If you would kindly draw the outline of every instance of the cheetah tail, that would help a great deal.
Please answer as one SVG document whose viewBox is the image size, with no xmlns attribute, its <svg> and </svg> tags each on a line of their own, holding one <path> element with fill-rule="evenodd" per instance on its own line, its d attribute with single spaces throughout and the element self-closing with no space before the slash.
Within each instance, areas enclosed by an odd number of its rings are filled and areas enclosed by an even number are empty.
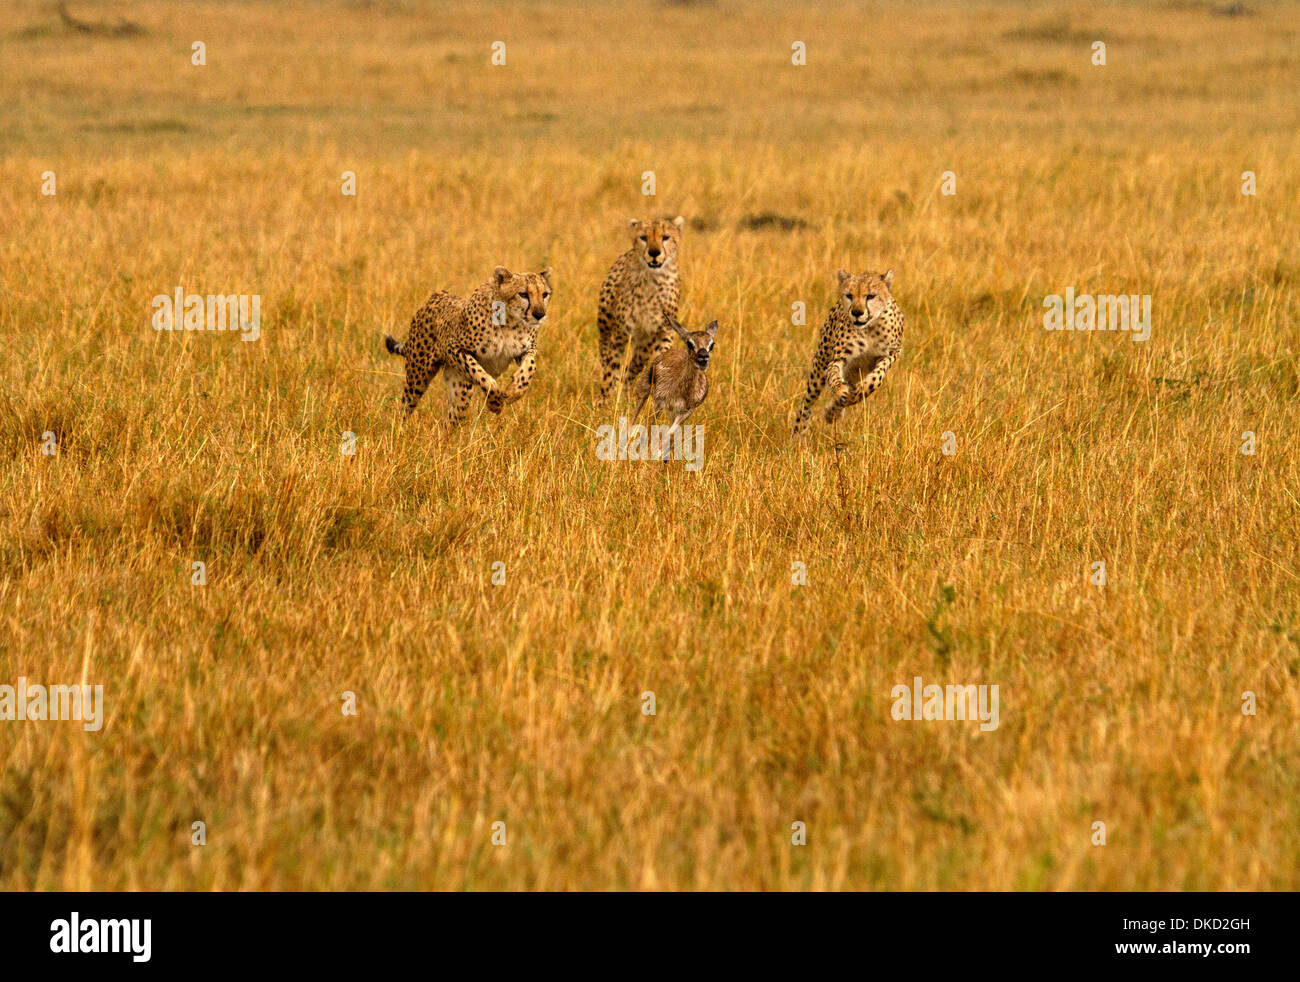
<svg viewBox="0 0 1300 982">
<path fill-rule="evenodd" d="M 388 352 L 405 358 L 405 345 L 396 341 L 391 335 L 384 335 L 385 346 Z"/>
</svg>

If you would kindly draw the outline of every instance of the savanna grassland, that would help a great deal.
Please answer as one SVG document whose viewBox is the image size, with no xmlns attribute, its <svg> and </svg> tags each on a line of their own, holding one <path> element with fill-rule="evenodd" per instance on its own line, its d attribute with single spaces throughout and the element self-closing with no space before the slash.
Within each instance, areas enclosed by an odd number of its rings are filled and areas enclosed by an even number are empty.
<svg viewBox="0 0 1300 982">
<path fill-rule="evenodd" d="M 19 0 L 0 8 L 0 683 L 102 683 L 106 709 L 100 733 L 71 722 L 0 722 L 0 889 L 1295 889 L 1300 887 L 1300 299 L 1300 5 L 1258 2 L 1145 5 L 668 4 L 72 2 L 69 25 L 50 3 Z M 721 321 L 705 406 L 705 467 L 597 460 L 595 429 L 628 407 L 596 407 L 595 295 L 633 217 L 683 214 L 684 322 Z M 434 288 L 467 292 L 497 265 L 557 271 L 533 389 L 498 418 L 476 399 L 465 427 L 444 431 L 440 383 L 408 422 L 398 408 L 402 363 L 382 350 Z M 839 267 L 895 271 L 894 292 L 907 317 L 906 351 L 877 394 L 796 446 L 788 428 Z M 151 298 L 175 290 L 261 295 L 261 339 L 151 329 Z M 1044 331 L 1042 298 L 1065 291 L 1152 295 L 1152 337 Z M 1000 725 L 892 720 L 891 688 L 919 675 L 927 682 L 999 685 Z"/>
</svg>

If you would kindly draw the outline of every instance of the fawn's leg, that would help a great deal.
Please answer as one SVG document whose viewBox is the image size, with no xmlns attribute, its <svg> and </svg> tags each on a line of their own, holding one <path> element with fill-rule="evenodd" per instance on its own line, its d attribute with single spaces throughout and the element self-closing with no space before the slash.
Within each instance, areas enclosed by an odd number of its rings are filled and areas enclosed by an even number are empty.
<svg viewBox="0 0 1300 982">
<path fill-rule="evenodd" d="M 661 460 L 666 461 L 671 460 L 672 444 L 672 438 L 674 434 L 678 432 L 681 424 L 686 418 L 690 416 L 694 409 L 690 409 L 677 415 L 664 435 L 661 447 L 662 451 Z"/>
<path fill-rule="evenodd" d="M 638 399 L 635 411 L 629 419 L 634 423 L 639 416 L 643 406 L 652 393 L 656 365 L 654 363 L 636 380 L 636 392 Z"/>
</svg>

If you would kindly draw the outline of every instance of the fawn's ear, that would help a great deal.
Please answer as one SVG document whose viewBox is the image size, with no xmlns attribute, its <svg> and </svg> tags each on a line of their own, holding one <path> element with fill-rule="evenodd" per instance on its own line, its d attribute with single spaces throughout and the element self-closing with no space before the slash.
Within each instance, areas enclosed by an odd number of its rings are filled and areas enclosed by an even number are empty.
<svg viewBox="0 0 1300 982">
<path fill-rule="evenodd" d="M 549 266 L 541 270 L 540 274 L 548 286 L 553 289 L 553 268 Z"/>
<path fill-rule="evenodd" d="M 882 278 L 886 285 L 886 287 L 892 290 L 893 278 L 893 269 L 888 269 L 884 274 Z"/>
<path fill-rule="evenodd" d="M 499 265 L 495 267 L 494 274 L 495 285 L 499 289 L 509 279 L 514 275 L 505 267 Z"/>
<path fill-rule="evenodd" d="M 839 286 L 843 287 L 844 283 L 850 278 L 850 274 L 844 269 L 837 270 L 837 279 Z"/>
<path fill-rule="evenodd" d="M 676 318 L 669 316 L 669 322 L 678 335 L 684 339 L 688 339 L 689 334 Z"/>
<path fill-rule="evenodd" d="M 711 338 L 716 335 L 718 327 L 718 321 L 715 319 L 706 326 L 706 334 Z"/>
</svg>

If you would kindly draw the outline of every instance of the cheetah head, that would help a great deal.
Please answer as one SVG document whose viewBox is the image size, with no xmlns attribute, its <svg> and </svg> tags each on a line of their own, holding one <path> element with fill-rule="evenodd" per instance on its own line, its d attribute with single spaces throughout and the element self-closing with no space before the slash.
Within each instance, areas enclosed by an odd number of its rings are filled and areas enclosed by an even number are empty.
<svg viewBox="0 0 1300 982">
<path fill-rule="evenodd" d="M 646 221 L 633 220 L 628 223 L 628 229 L 636 255 L 645 266 L 652 271 L 663 268 L 665 264 L 676 259 L 684 219 L 679 216 L 671 221 L 661 219 Z"/>
<path fill-rule="evenodd" d="M 538 327 L 547 316 L 553 272 L 552 268 L 548 267 L 538 273 L 513 273 L 501 265 L 494 270 L 494 284 L 498 300 L 505 304 L 507 327 Z"/>
<path fill-rule="evenodd" d="M 866 326 L 881 316 L 892 299 L 891 291 L 893 278 L 892 268 L 883 274 L 871 273 L 852 275 L 842 269 L 837 274 L 841 304 L 850 320 L 855 326 Z"/>
</svg>

